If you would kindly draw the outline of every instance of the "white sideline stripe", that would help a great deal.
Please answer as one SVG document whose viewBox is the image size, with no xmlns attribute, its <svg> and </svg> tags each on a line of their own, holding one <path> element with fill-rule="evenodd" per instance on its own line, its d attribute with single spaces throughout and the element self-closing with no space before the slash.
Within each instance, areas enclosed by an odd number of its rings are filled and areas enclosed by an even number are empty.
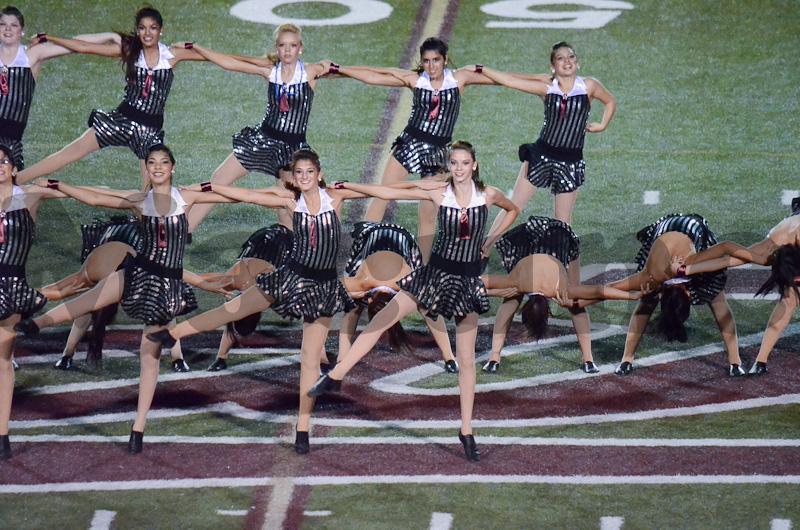
<svg viewBox="0 0 800 530">
<path fill-rule="evenodd" d="M 432 530 L 450 530 L 453 520 L 453 515 L 449 513 L 433 512 L 431 516 L 429 528 Z"/>
<path fill-rule="evenodd" d="M 770 525 L 770 530 L 792 530 L 792 521 L 788 519 L 772 519 Z"/>
<path fill-rule="evenodd" d="M 608 476 L 500 475 L 469 474 L 465 475 L 389 475 L 367 476 L 314 476 L 296 477 L 291 479 L 295 485 L 314 486 L 367 484 L 556 484 L 579 485 L 691 485 L 718 484 L 800 484 L 800 475 L 654 475 Z M 230 488 L 271 486 L 286 477 L 232 477 L 226 478 L 122 481 L 82 482 L 35 484 L 0 484 L 0 494 L 72 492 L 89 491 L 117 491 L 175 489 Z"/>
<path fill-rule="evenodd" d="M 771 292 L 765 295 L 761 295 L 757 296 L 752 293 L 725 293 L 726 298 L 736 300 L 758 301 L 761 300 L 772 301 L 779 300 L 781 296 L 777 293 Z"/>
<path fill-rule="evenodd" d="M 556 437 L 479 436 L 478 441 L 483 445 L 512 446 L 566 446 L 589 447 L 670 447 L 761 448 L 800 447 L 800 439 L 794 439 L 678 438 L 671 439 L 653 438 L 590 438 Z M 313 438 L 314 445 L 455 445 L 459 443 L 455 436 L 387 436 L 383 437 L 357 436 L 332 436 Z M 247 444 L 274 445 L 294 442 L 291 437 L 216 437 L 172 436 L 148 436 L 147 443 L 243 445 Z M 19 435 L 13 437 L 14 442 L 35 443 L 121 443 L 128 441 L 128 436 L 74 435 Z"/>
<path fill-rule="evenodd" d="M 791 205 L 792 200 L 796 197 L 800 196 L 800 190 L 783 190 L 782 193 L 781 203 L 784 205 Z"/>
<path fill-rule="evenodd" d="M 100 510 L 96 510 L 93 517 L 90 528 L 89 530 L 109 530 L 112 522 L 114 519 L 117 513 L 116 511 Z"/>
<path fill-rule="evenodd" d="M 238 516 L 245 516 L 248 514 L 248 510 L 217 510 L 217 514 L 221 515 Z"/>
<path fill-rule="evenodd" d="M 332 515 L 332 511 L 327 510 L 307 511 L 309 510 L 305 511 L 304 512 L 304 516 L 313 517 L 326 517 Z"/>
<path fill-rule="evenodd" d="M 473 420 L 474 426 L 482 428 L 511 428 L 608 423 L 680 417 L 738 411 L 756 408 L 796 404 L 800 404 L 800 394 L 795 393 L 765 398 L 752 398 L 730 402 L 633 412 L 564 417 L 555 417 L 489 420 Z M 226 402 L 208 406 L 188 409 L 158 409 L 150 411 L 148 415 L 151 419 L 172 417 L 211 412 L 225 413 L 238 418 L 264 422 L 292 424 L 296 422 L 296 415 L 280 415 L 255 411 L 233 402 Z M 426 429 L 454 429 L 460 426 L 460 420 L 397 420 L 383 421 L 352 419 L 315 418 L 314 424 L 335 427 L 367 428 Z M 136 417 L 134 412 L 65 418 L 58 420 L 15 420 L 10 422 L 10 428 L 16 430 L 33 428 L 130 421 Z M 41 440 L 47 436 L 54 436 L 53 442 L 60 439 L 60 435 L 31 435 L 32 439 Z M 24 436 L 15 436 L 14 439 L 24 440 Z"/>
<path fill-rule="evenodd" d="M 605 516 L 601 518 L 601 530 L 621 530 L 624 519 L 623 517 L 613 516 Z"/>
<path fill-rule="evenodd" d="M 660 191 L 644 191 L 643 196 L 643 204 L 648 205 L 654 205 L 659 204 L 660 200 Z"/>
</svg>

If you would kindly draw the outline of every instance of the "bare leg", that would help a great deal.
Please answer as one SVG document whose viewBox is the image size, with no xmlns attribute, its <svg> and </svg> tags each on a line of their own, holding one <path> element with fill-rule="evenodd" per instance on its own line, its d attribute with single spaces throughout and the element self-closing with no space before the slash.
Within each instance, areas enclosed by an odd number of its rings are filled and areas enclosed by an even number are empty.
<svg viewBox="0 0 800 530">
<path fill-rule="evenodd" d="M 221 339 L 217 355 L 217 358 L 225 360 L 230 350 L 236 342 L 236 340 L 227 325 L 221 338 Z"/>
<path fill-rule="evenodd" d="M 477 334 L 478 313 L 471 313 L 457 320 L 456 329 L 456 349 L 460 366 L 459 377 L 459 383 L 461 418 L 461 433 L 465 435 L 472 434 L 471 422 L 474 404 L 476 378 L 475 363 L 475 346 Z"/>
<path fill-rule="evenodd" d="M 62 356 L 70 358 L 74 357 L 75 350 L 80 341 L 85 334 L 88 328 L 91 323 L 92 317 L 91 313 L 87 313 L 76 318 L 73 323 Z"/>
<path fill-rule="evenodd" d="M 300 399 L 299 417 L 297 425 L 297 431 L 308 431 L 311 416 L 315 400 L 307 395 L 311 387 L 319 378 L 320 361 L 324 355 L 324 346 L 330 324 L 332 318 L 328 317 L 309 322 L 304 322 L 301 350 Z"/>
<path fill-rule="evenodd" d="M 150 409 L 152 402 L 157 382 L 159 371 L 159 360 L 161 352 L 161 345 L 146 339 L 145 335 L 165 328 L 162 326 L 146 326 L 143 331 L 142 337 L 140 343 L 140 375 L 139 392 L 136 418 L 132 430 L 139 432 L 143 432 L 145 427 L 147 413 Z"/>
<path fill-rule="evenodd" d="M 510 198 L 515 205 L 519 207 L 521 213 L 529 201 L 536 192 L 538 188 L 534 186 L 527 180 L 528 162 L 524 162 L 521 167 Z M 489 231 L 489 237 L 492 243 L 502 234 L 497 234 L 496 230 L 502 222 L 506 214 L 506 210 L 501 210 L 495 219 Z"/>
<path fill-rule="evenodd" d="M 432 201 L 420 201 L 418 207 L 418 216 L 419 220 L 418 229 L 418 235 L 417 239 L 423 260 L 427 262 L 431 252 L 436 228 L 436 219 L 438 208 Z M 429 180 L 444 181 L 446 177 L 445 173 L 440 173 L 434 176 L 424 177 L 425 180 Z"/>
<path fill-rule="evenodd" d="M 741 365 L 741 360 L 739 354 L 738 341 L 736 331 L 735 320 L 725 297 L 724 293 L 721 292 L 709 305 L 714 316 L 726 347 L 729 359 L 729 364 Z"/>
<path fill-rule="evenodd" d="M 253 286 L 236 298 L 227 302 L 221 306 L 178 324 L 170 333 L 173 338 L 178 339 L 201 332 L 214 330 L 223 325 L 265 310 L 271 305 L 274 300 L 266 295 L 258 286 Z"/>
<path fill-rule="evenodd" d="M 146 166 L 146 160 L 140 160 L 141 185 L 141 189 L 146 192 L 150 187 L 150 180 L 147 175 Z"/>
<path fill-rule="evenodd" d="M 554 199 L 554 217 L 559 220 L 571 225 L 572 223 L 572 216 L 574 205 L 576 201 L 578 191 L 576 190 L 569 193 L 563 193 L 555 194 Z"/>
<path fill-rule="evenodd" d="M 54 308 L 33 320 L 39 329 L 52 326 L 60 323 L 73 320 L 78 317 L 120 301 L 122 297 L 124 282 L 124 271 L 120 270 L 115 272 L 97 284 L 94 288 L 78 297 Z"/>
<path fill-rule="evenodd" d="M 570 309 L 571 318 L 578 341 L 579 348 L 582 356 L 582 362 L 593 362 L 590 330 L 591 326 L 589 316 L 585 308 L 579 309 Z M 568 273 L 568 277 L 570 285 L 580 285 L 580 257 L 569 264 Z"/>
<path fill-rule="evenodd" d="M 756 361 L 766 363 L 769 355 L 774 347 L 781 334 L 791 320 L 793 314 L 798 305 L 798 301 L 796 296 L 791 290 L 782 297 L 770 316 L 769 322 L 762 341 Z"/>
<path fill-rule="evenodd" d="M 515 313 L 521 304 L 522 297 L 517 297 L 506 299 L 497 311 L 495 323 L 493 331 L 492 346 L 490 361 L 500 362 L 501 358 L 501 351 L 503 347 Z"/>
<path fill-rule="evenodd" d="M 17 183 L 21 184 L 42 176 L 49 175 L 71 163 L 81 159 L 90 153 L 100 149 L 95 136 L 93 128 L 88 128 L 80 137 L 69 144 L 56 153 L 50 156 L 17 174 Z"/>
<path fill-rule="evenodd" d="M 372 348 L 378 341 L 383 333 L 400 320 L 418 309 L 416 298 L 404 291 L 400 291 L 371 321 L 355 342 L 344 357 L 340 355 L 338 365 L 328 374 L 333 380 L 341 380 Z"/>
<path fill-rule="evenodd" d="M 212 184 L 228 185 L 245 176 L 249 171 L 242 166 L 232 153 L 217 167 L 211 179 Z M 211 210 L 215 204 L 196 204 L 191 209 L 188 215 L 189 227 L 191 233 Z"/>
<path fill-rule="evenodd" d="M 339 337 L 339 347 L 338 358 L 340 359 L 345 356 L 352 345 L 359 319 L 363 311 L 362 306 L 357 306 L 354 310 L 345 314 L 340 324 Z"/>
<path fill-rule="evenodd" d="M 8 435 L 11 409 L 13 396 L 15 376 L 12 361 L 12 356 L 16 335 L 13 330 L 13 325 L 19 321 L 19 315 L 14 315 L 0 323 L 0 436 Z"/>
<path fill-rule="evenodd" d="M 406 170 L 392 154 L 388 160 L 380 182 L 382 184 L 390 184 L 404 181 L 408 178 L 409 174 Z M 370 203 L 365 216 L 365 221 L 372 222 L 382 222 L 388 202 L 389 201 L 373 198 Z"/>
<path fill-rule="evenodd" d="M 434 340 L 442 353 L 443 360 L 447 362 L 455 359 L 452 350 L 444 318 L 440 317 L 435 319 L 425 316 L 425 322 Z"/>
<path fill-rule="evenodd" d="M 632 316 L 629 325 L 629 329 L 626 338 L 625 347 L 622 362 L 633 362 L 635 351 L 642 337 L 651 316 L 658 302 L 658 297 L 656 293 L 652 293 L 640 299 L 638 304 Z"/>
</svg>

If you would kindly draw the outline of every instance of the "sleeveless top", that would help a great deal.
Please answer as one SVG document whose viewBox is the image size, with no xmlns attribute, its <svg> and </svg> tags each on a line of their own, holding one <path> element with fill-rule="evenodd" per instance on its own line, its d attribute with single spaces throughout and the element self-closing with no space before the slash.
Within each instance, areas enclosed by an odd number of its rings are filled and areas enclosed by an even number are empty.
<svg viewBox="0 0 800 530">
<path fill-rule="evenodd" d="M 481 252 L 488 215 L 488 210 L 484 193 L 478 191 L 473 181 L 472 184 L 472 197 L 469 205 L 465 209 L 458 205 L 451 184 L 446 189 L 444 198 L 439 208 L 437 216 L 438 229 L 429 264 L 453 274 L 480 276 L 480 266 Z"/>
<path fill-rule="evenodd" d="M 28 58 L 23 47 L 19 46 L 15 59 L 8 65 L 0 63 L 0 76 L 6 76 L 8 83 L 8 91 L 0 90 L 0 136 L 14 140 L 21 141 L 27 122 L 36 84 Z"/>
<path fill-rule="evenodd" d="M 314 279 L 323 280 L 339 279 L 336 273 L 336 261 L 340 243 L 341 229 L 340 221 L 332 205 L 333 201 L 324 189 L 319 189 L 321 203 L 319 211 L 316 215 L 311 214 L 302 195 L 296 202 L 296 207 L 293 214 L 294 233 L 293 246 L 287 266 L 302 276 Z"/>
<path fill-rule="evenodd" d="M 436 90 L 432 87 L 429 75 L 424 72 L 420 75 L 415 85 L 411 112 L 405 132 L 416 139 L 438 146 L 444 146 L 451 141 L 453 131 L 460 111 L 461 94 L 456 80 L 451 70 L 445 68 L 443 82 L 440 89 Z M 435 100 L 437 96 L 439 100 L 438 107 Z"/>
<path fill-rule="evenodd" d="M 169 95 L 174 78 L 174 73 L 169 60 L 175 57 L 166 45 L 159 43 L 159 60 L 156 66 L 150 70 L 145 59 L 144 52 L 141 52 L 136 64 L 136 77 L 133 82 L 126 85 L 122 102 L 117 110 L 129 119 L 150 127 L 159 128 L 163 127 L 163 116 L 167 99 Z"/>
<path fill-rule="evenodd" d="M 261 126 L 262 131 L 269 137 L 292 144 L 306 142 L 306 132 L 312 105 L 314 93 L 309 84 L 307 74 L 302 63 L 298 60 L 292 80 L 288 83 L 282 82 L 280 74 L 280 63 L 271 70 L 268 82 L 267 106 Z M 283 111 L 280 101 L 284 100 Z"/>
<path fill-rule="evenodd" d="M 155 209 L 153 190 L 149 191 L 142 205 L 141 238 L 135 263 L 149 272 L 166 277 L 182 279 L 183 261 L 184 253 L 188 231 L 188 221 L 185 214 L 184 207 L 186 203 L 177 188 L 171 187 L 172 205 L 168 216 L 161 216 Z"/>
<path fill-rule="evenodd" d="M 572 156 L 582 158 L 582 152 L 590 108 L 590 104 L 585 82 L 582 77 L 576 77 L 572 91 L 566 95 L 559 87 L 557 78 L 553 80 L 553 85 L 548 87 L 548 91 L 544 101 L 544 121 L 538 140 L 549 147 L 564 150 L 573 151 Z"/>
<path fill-rule="evenodd" d="M 15 185 L 8 209 L 0 210 L 0 223 L 2 227 L 2 240 L 0 244 L 0 276 L 5 277 L 13 276 L 25 277 L 24 268 L 30 251 L 35 230 L 35 223 L 24 201 L 25 193 L 21 187 Z"/>
</svg>

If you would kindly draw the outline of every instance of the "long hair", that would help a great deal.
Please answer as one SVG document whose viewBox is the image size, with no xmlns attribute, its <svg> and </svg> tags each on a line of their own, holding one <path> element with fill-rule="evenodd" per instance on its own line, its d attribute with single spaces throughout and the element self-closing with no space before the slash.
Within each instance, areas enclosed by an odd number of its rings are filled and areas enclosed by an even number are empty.
<svg viewBox="0 0 800 530">
<path fill-rule="evenodd" d="M 448 45 L 442 40 L 436 37 L 429 37 L 420 46 L 418 63 L 413 69 L 417 74 L 421 74 L 425 71 L 422 65 L 422 58 L 423 54 L 429 51 L 434 51 L 441 55 L 445 61 L 445 68 L 450 62 L 448 55 L 449 49 Z"/>
<path fill-rule="evenodd" d="M 406 354 L 410 354 L 413 350 L 407 334 L 399 321 L 387 330 L 389 344 L 395 351 Z M 367 307 L 367 312 L 370 322 L 377 313 L 381 311 L 392 299 L 395 296 L 387 292 L 379 291 L 373 295 Z"/>
<path fill-rule="evenodd" d="M 797 282 L 800 277 L 800 247 L 794 244 L 780 246 L 775 252 L 770 275 L 763 285 L 759 289 L 756 294 L 764 295 L 776 287 L 782 299 L 788 291 L 794 291 L 794 293 L 800 300 L 800 291 Z"/>
<path fill-rule="evenodd" d="M 289 166 L 289 170 L 294 172 L 297 162 L 305 160 L 311 162 L 319 173 L 321 170 L 321 163 L 318 154 L 310 149 L 301 149 L 294 152 L 292 156 L 292 160 Z M 299 199 L 302 193 L 298 187 L 288 181 L 285 185 L 286 188 L 293 192 L 295 196 L 295 200 Z M 327 185 L 323 179 L 320 179 L 318 184 L 320 188 L 325 188 Z"/>
<path fill-rule="evenodd" d="M 160 28 L 163 28 L 163 19 L 159 11 L 150 6 L 145 6 L 136 13 L 135 17 L 134 30 L 130 33 L 117 32 L 121 39 L 121 59 L 126 75 L 126 82 L 130 85 L 135 84 L 137 76 L 136 69 L 136 63 L 142 50 L 142 45 L 137 33 L 137 28 L 143 18 L 153 18 L 157 23 Z"/>
<path fill-rule="evenodd" d="M 685 288 L 681 286 L 662 286 L 661 293 L 661 313 L 657 325 L 657 331 L 669 342 L 675 341 L 686 342 L 688 338 L 684 323 L 690 315 L 691 301 Z"/>
<path fill-rule="evenodd" d="M 147 152 L 145 158 L 145 163 L 153 153 L 160 152 L 166 153 L 168 157 L 173 166 L 174 166 L 176 162 L 173 153 L 169 147 L 162 143 L 152 144 L 149 148 L 148 146 Z M 146 192 L 152 189 L 152 182 L 148 181 L 143 190 Z M 172 176 L 170 176 L 170 185 L 172 185 Z"/>
<path fill-rule="evenodd" d="M 277 27 L 273 33 L 275 47 L 277 47 L 279 38 L 282 34 L 287 32 L 295 34 L 299 39 L 301 47 L 303 46 L 302 31 L 296 24 L 286 23 Z M 267 53 L 267 58 L 276 65 L 278 64 L 279 60 L 278 53 L 274 50 L 272 50 Z"/>
<path fill-rule="evenodd" d="M 522 308 L 521 313 L 521 319 L 530 340 L 541 340 L 545 336 L 548 329 L 548 322 L 550 314 L 549 303 L 548 299 L 544 296 L 539 294 L 529 296 L 528 300 Z"/>
<path fill-rule="evenodd" d="M 448 147 L 448 161 L 450 155 L 453 151 L 460 150 L 468 152 L 475 163 L 475 168 L 472 173 L 472 180 L 475 184 L 477 191 L 484 191 L 485 185 L 479 175 L 479 165 L 476 157 L 476 153 L 473 145 L 466 141 L 460 141 L 460 140 L 451 143 Z M 452 184 L 452 175 L 447 177 L 446 183 Z"/>
</svg>

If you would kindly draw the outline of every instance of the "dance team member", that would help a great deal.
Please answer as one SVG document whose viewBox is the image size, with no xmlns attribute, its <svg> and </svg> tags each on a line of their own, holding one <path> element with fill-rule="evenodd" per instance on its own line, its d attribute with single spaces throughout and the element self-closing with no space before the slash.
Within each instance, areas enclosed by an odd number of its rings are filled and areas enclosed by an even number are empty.
<svg viewBox="0 0 800 530">
<path fill-rule="evenodd" d="M 733 377 L 744 375 L 740 359 L 734 318 L 723 292 L 727 277 L 725 270 L 697 275 L 688 278 L 672 273 L 671 264 L 675 259 L 689 256 L 700 250 L 705 250 L 718 242 L 704 219 L 698 215 L 669 214 L 639 231 L 636 235 L 642 246 L 635 258 L 639 272 L 610 286 L 629 291 L 640 289 L 643 284 L 654 290 L 640 299 L 630 321 L 622 362 L 614 372 L 619 375 L 631 375 L 634 354 L 652 314 L 661 299 L 661 314 L 658 324 L 658 331 L 669 341 L 687 342 L 687 335 L 684 325 L 690 314 L 691 305 L 708 304 L 720 330 L 728 354 L 729 364 L 728 374 Z"/>
<path fill-rule="evenodd" d="M 497 242 L 496 247 L 509 276 L 486 275 L 482 277 L 490 296 L 499 296 L 505 299 L 497 312 L 493 334 L 491 356 L 482 369 L 492 374 L 500 368 L 500 354 L 514 315 L 526 295 L 528 300 L 521 310 L 522 321 L 531 340 L 541 340 L 547 332 L 550 299 L 572 311 L 587 305 L 578 300 L 597 300 L 612 299 L 635 300 L 641 298 L 641 293 L 631 293 L 606 286 L 573 285 L 569 283 L 567 271 L 578 258 L 580 250 L 579 238 L 567 223 L 547 217 L 531 216 L 526 223 L 518 226 L 503 235 Z M 593 361 L 591 348 L 582 351 L 582 370 L 587 373 L 599 372 Z M 588 334 L 589 330 L 579 331 L 582 320 L 576 320 L 572 312 L 576 333 L 579 337 L 579 346 L 591 345 L 590 339 L 580 341 L 580 333 Z"/>
<path fill-rule="evenodd" d="M 62 193 L 52 189 L 29 186 L 22 188 L 15 184 L 16 165 L 12 147 L 0 144 L 0 456 L 5 459 L 12 458 L 12 453 L 9 438 L 9 425 L 15 380 L 12 356 L 16 336 L 12 327 L 23 318 L 27 318 L 44 307 L 47 301 L 43 295 L 28 286 L 25 276 L 25 268 L 34 235 L 36 214 L 42 200 L 65 197 Z"/>
<path fill-rule="evenodd" d="M 494 84 L 491 80 L 480 74 L 466 69 L 454 70 L 449 69 L 448 45 L 440 39 L 431 37 L 425 40 L 420 47 L 420 56 L 417 68 L 410 70 L 387 68 L 331 66 L 331 71 L 374 85 L 410 88 L 414 93 L 411 114 L 405 128 L 392 144 L 392 150 L 381 178 L 381 184 L 391 184 L 405 180 L 412 173 L 419 173 L 422 178 L 435 177 L 443 180 L 447 169 L 447 159 L 448 149 L 460 110 L 461 96 L 466 86 L 473 84 Z M 428 257 L 433 243 L 436 209 L 430 201 L 421 201 L 419 208 L 418 242 L 424 259 Z M 373 199 L 364 218 L 369 222 L 382 222 L 388 201 Z"/>
<path fill-rule="evenodd" d="M 85 157 L 90 153 L 109 146 L 127 146 L 140 160 L 143 189 L 147 182 L 145 162 L 150 146 L 164 142 L 163 120 L 165 104 L 170 92 L 174 76 L 173 69 L 182 60 L 204 60 L 201 56 L 189 49 L 169 47 L 159 42 L 163 27 L 162 15 L 153 7 L 145 7 L 136 12 L 134 30 L 131 34 L 104 34 L 106 42 L 98 43 L 39 34 L 37 42 L 51 42 L 73 52 L 112 57 L 120 57 L 125 68 L 126 85 L 122 102 L 117 109 L 110 112 L 94 109 L 89 118 L 89 128 L 77 139 L 56 153 L 20 172 L 18 176 L 20 182 L 26 182 L 38 177 L 51 174 L 63 167 Z"/>
<path fill-rule="evenodd" d="M 233 151 L 217 169 L 211 179 L 212 185 L 229 185 L 253 170 L 271 175 L 284 183 L 291 182 L 291 172 L 289 168 L 293 153 L 300 149 L 310 149 L 306 136 L 316 84 L 321 77 L 329 73 L 329 68 L 321 63 L 305 65 L 299 58 L 303 51 L 302 33 L 299 27 L 292 24 L 283 24 L 275 30 L 275 55 L 261 60 L 216 52 L 194 43 L 192 48 L 202 57 L 228 70 L 262 76 L 267 83 L 267 107 L 261 124 L 255 127 L 246 127 L 233 136 Z M 190 217 L 190 230 L 194 229 L 210 210 L 212 205 L 198 208 Z M 278 222 L 291 230 L 291 217 L 286 210 L 278 209 Z"/>
<path fill-rule="evenodd" d="M 450 178 L 444 195 L 439 191 L 407 190 L 409 198 L 432 201 L 438 208 L 436 243 L 429 262 L 398 282 L 401 290 L 383 310 L 375 316 L 345 355 L 341 356 L 336 367 L 314 385 L 308 394 L 315 396 L 340 389 L 342 378 L 369 352 L 384 332 L 401 319 L 416 310 L 432 318 L 456 318 L 456 348 L 459 365 L 459 384 L 461 407 L 461 426 L 459 437 L 469 461 L 479 461 L 480 455 L 472 433 L 471 423 L 474 400 L 475 374 L 474 362 L 478 315 L 489 310 L 489 302 L 485 287 L 480 277 L 481 256 L 488 251 L 484 244 L 484 232 L 490 207 L 495 205 L 509 212 L 499 230 L 506 230 L 520 212 L 516 206 L 497 189 L 485 185 L 479 180 L 478 163 L 471 143 L 458 141 L 451 145 L 449 159 Z M 361 192 L 365 185 L 345 183 L 345 188 Z M 395 191 L 388 189 L 380 198 L 395 199 Z"/>
<path fill-rule="evenodd" d="M 166 327 L 178 316 L 193 311 L 197 306 L 194 292 L 184 279 L 183 259 L 188 230 L 187 212 L 196 203 L 208 201 L 219 202 L 232 202 L 216 194 L 179 190 L 171 186 L 175 163 L 171 150 L 162 144 L 156 144 L 150 148 L 146 158 L 149 192 L 115 192 L 124 198 L 54 181 L 36 181 L 40 185 L 54 188 L 89 205 L 131 210 L 141 220 L 141 243 L 135 258 L 131 253 L 126 257 L 120 269 L 97 283 L 95 287 L 75 299 L 60 305 L 32 320 L 21 320 L 14 329 L 29 335 L 37 333 L 41 329 L 65 322 L 120 301 L 127 315 L 145 323 L 143 335 Z M 129 451 L 136 454 L 142 451 L 146 415 L 151 405 L 157 381 L 161 348 L 142 337 L 140 349 L 141 372 L 137 413 L 129 441 Z"/>
</svg>

